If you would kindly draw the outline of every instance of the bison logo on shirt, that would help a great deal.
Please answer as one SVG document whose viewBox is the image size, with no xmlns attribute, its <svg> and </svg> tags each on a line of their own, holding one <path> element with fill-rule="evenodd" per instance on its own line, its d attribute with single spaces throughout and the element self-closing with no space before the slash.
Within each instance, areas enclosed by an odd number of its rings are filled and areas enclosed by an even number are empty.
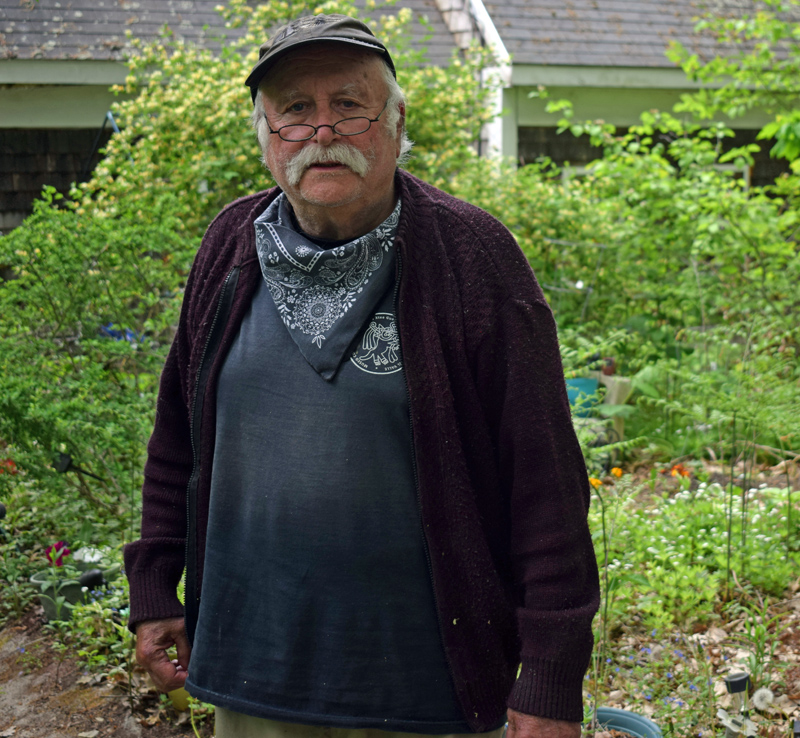
<svg viewBox="0 0 800 738">
<path fill-rule="evenodd" d="M 351 361 L 362 370 L 374 374 L 382 374 L 393 373 L 401 369 L 400 349 L 399 336 L 394 316 L 390 313 L 378 312 L 374 316 L 366 330 L 358 347 L 351 357 Z"/>
</svg>

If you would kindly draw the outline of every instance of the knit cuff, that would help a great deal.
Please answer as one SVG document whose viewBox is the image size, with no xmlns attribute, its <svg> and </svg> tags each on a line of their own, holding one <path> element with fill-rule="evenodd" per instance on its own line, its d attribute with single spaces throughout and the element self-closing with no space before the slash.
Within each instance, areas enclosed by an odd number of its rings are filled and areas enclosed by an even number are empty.
<svg viewBox="0 0 800 738">
<path fill-rule="evenodd" d="M 524 662 L 507 702 L 508 707 L 519 712 L 546 718 L 576 722 L 581 722 L 583 718 L 583 702 L 582 689 L 585 670 L 574 666 L 545 660 L 529 660 Z"/>
<path fill-rule="evenodd" d="M 182 539 L 165 539 L 142 539 L 126 546 L 124 551 L 126 572 L 130 587 L 130 612 L 128 626 L 133 633 L 139 621 L 183 617 L 184 609 L 177 596 L 177 587 L 184 567 L 185 543 Z"/>
</svg>

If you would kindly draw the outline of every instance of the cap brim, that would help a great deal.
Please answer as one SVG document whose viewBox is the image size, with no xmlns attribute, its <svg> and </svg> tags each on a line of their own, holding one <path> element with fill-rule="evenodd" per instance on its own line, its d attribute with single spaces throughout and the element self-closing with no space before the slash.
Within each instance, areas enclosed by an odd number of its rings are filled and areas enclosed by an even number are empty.
<svg viewBox="0 0 800 738">
<path fill-rule="evenodd" d="M 304 46 L 322 42 L 330 42 L 347 44 L 374 51 L 382 57 L 396 78 L 396 71 L 391 57 L 386 49 L 378 45 L 347 37 L 339 36 L 308 39 L 301 40 L 288 46 L 273 56 L 267 55 L 254 67 L 245 81 L 245 85 L 250 88 L 252 101 L 255 102 L 258 86 L 271 68 L 276 63 L 287 53 Z"/>
</svg>

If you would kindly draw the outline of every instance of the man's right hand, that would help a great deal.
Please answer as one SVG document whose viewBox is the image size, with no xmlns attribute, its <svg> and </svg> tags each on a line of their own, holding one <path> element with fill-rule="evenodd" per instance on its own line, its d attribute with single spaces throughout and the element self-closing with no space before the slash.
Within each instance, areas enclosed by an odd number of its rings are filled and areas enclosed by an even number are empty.
<svg viewBox="0 0 800 738">
<path fill-rule="evenodd" d="M 142 621 L 136 626 L 136 659 L 138 664 L 147 670 L 157 688 L 164 693 L 183 687 L 186 680 L 191 650 L 185 631 L 184 618 L 170 618 L 169 619 Z M 166 652 L 175 645 L 177 651 L 177 659 L 171 661 Z"/>
</svg>

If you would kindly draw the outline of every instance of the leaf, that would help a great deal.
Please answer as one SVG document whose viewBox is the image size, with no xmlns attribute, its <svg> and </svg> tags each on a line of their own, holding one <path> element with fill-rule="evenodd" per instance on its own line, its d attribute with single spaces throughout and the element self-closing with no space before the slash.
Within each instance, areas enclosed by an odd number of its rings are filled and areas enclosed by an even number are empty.
<svg viewBox="0 0 800 738">
<path fill-rule="evenodd" d="M 78 734 L 78 738 L 96 738 L 99 734 L 99 730 L 93 730 L 84 732 Z"/>
<path fill-rule="evenodd" d="M 595 408 L 601 416 L 610 418 L 615 417 L 620 417 L 625 418 L 629 417 L 635 413 L 636 409 L 633 405 L 608 404 L 602 403 Z"/>
<path fill-rule="evenodd" d="M 634 387 L 643 393 L 651 397 L 656 399 L 660 398 L 660 394 L 656 388 L 652 385 L 644 380 L 640 380 L 634 379 Z"/>
</svg>

